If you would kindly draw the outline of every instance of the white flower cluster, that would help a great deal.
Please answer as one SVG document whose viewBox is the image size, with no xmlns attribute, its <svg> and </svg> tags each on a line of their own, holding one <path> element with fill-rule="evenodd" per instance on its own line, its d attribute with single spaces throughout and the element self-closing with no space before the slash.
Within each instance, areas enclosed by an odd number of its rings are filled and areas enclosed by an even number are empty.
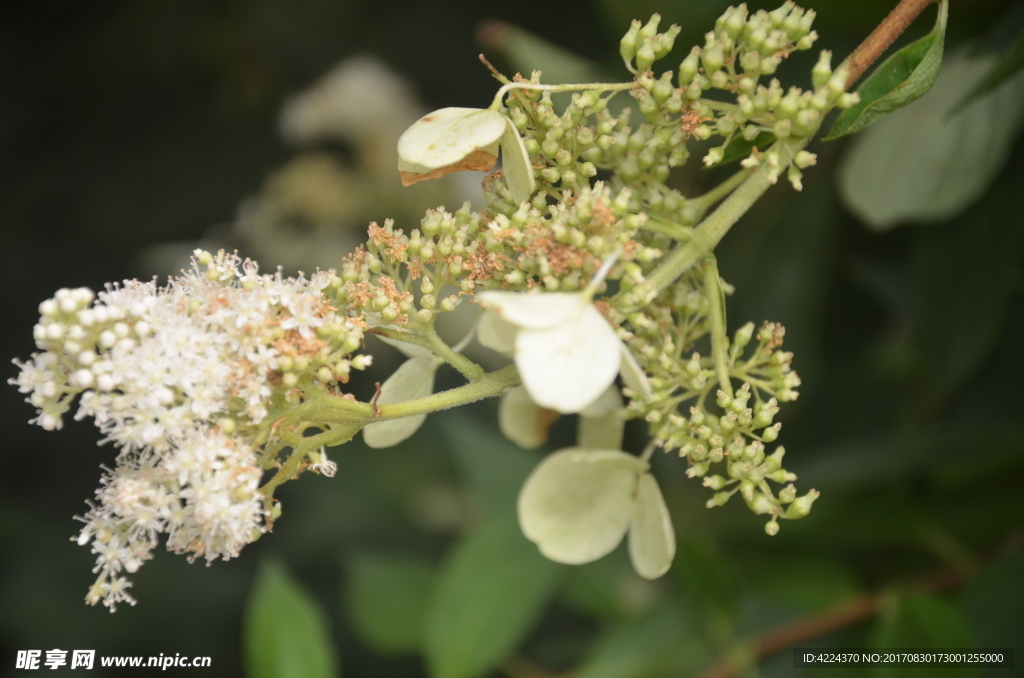
<svg viewBox="0 0 1024 678">
<path fill-rule="evenodd" d="M 78 543 L 92 543 L 101 576 L 87 598 L 92 604 L 102 599 L 110 607 L 128 598 L 119 571 L 133 572 L 154 548 L 157 533 L 168 533 L 168 549 L 210 559 L 229 558 L 260 533 L 264 509 L 255 492 L 261 473 L 246 435 L 278 404 L 292 402 L 301 374 L 315 373 L 324 381 L 344 381 L 353 363 L 368 364 L 368 357 L 346 358 L 362 341 L 361 321 L 338 312 L 324 292 L 340 288 L 341 281 L 332 271 L 316 273 L 309 279 L 260 274 L 255 263 L 229 254 L 197 251 L 191 270 L 160 289 L 155 282 L 125 281 L 96 295 L 89 289 L 63 290 L 40 305 L 41 319 L 33 334 L 42 353 L 34 354 L 12 381 L 39 411 L 33 422 L 48 430 L 58 429 L 75 396 L 81 394 L 76 420 L 89 416 L 120 450 L 116 469 L 107 473 L 97 494 L 100 503 L 89 512 Z"/>
<path fill-rule="evenodd" d="M 115 471 L 106 473 L 96 494 L 99 502 L 81 519 L 86 523 L 77 540 L 80 545 L 90 544 L 98 559 L 94 571 L 99 575 L 86 596 L 88 604 L 102 602 L 113 612 L 118 602 L 136 603 L 126 590 L 131 585 L 120 572 L 134 573 L 143 562 L 151 558 L 160 533 L 167 534 L 167 549 L 180 554 L 189 553 L 191 561 L 202 556 L 209 563 L 218 558 L 227 559 L 237 556 L 242 547 L 258 538 L 263 530 L 264 506 L 257 490 L 262 473 L 252 448 L 215 428 L 191 433 L 169 453 L 122 459 Z"/>
</svg>

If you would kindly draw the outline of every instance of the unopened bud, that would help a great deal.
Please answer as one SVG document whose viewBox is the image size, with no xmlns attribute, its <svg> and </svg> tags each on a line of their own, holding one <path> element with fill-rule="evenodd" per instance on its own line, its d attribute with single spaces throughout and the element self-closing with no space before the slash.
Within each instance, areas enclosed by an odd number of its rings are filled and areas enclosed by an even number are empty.
<svg viewBox="0 0 1024 678">
<path fill-rule="evenodd" d="M 793 501 L 787 509 L 786 514 L 786 518 L 791 519 L 798 519 L 808 515 L 814 502 L 821 494 L 817 491 L 812 489 L 806 494 Z"/>
</svg>

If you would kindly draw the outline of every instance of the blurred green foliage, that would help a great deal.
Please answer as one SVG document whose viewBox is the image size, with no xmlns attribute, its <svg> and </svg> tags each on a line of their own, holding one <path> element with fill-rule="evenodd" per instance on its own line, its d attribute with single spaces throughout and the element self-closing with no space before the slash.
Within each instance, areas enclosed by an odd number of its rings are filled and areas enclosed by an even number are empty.
<svg viewBox="0 0 1024 678">
<path fill-rule="evenodd" d="M 848 142 L 815 143 L 820 165 L 807 173 L 802 194 L 776 186 L 718 249 L 722 275 L 738 289 L 729 306 L 732 318 L 781 321 L 805 384 L 800 399 L 784 416 L 785 445 L 802 482 L 823 492 L 811 516 L 770 539 L 741 506 L 705 510 L 706 490 L 684 477 L 685 465 L 664 457 L 653 460 L 681 542 L 673 572 L 653 583 L 635 577 L 622 550 L 590 566 L 562 567 L 541 559 L 511 520 L 517 490 L 540 456 L 516 448 L 497 434 L 495 402 L 432 416 L 416 436 L 394 449 L 370 450 L 359 440 L 329 452 L 340 468 L 335 478 L 307 477 L 282 489 L 284 518 L 237 560 L 204 568 L 162 553 L 135 577 L 140 604 L 111 615 L 82 603 L 92 557 L 69 540 L 111 449 L 93 446 L 99 433 L 79 422 L 54 435 L 24 424 L 31 414 L 13 388 L 1 389 L 5 467 L 0 494 L 0 674 L 11 672 L 16 649 L 94 649 L 105 655 L 209 654 L 216 676 L 241 676 L 248 656 L 251 678 L 287 674 L 270 670 L 286 650 L 264 641 L 307 628 L 296 651 L 327 669 L 335 652 L 347 676 L 537 675 L 578 666 L 580 676 L 628 678 L 698 675 L 718 659 L 752 667 L 747 638 L 873 592 L 886 591 L 880 615 L 806 641 L 819 646 L 974 645 L 1024 647 L 1024 524 L 1022 399 L 1024 312 L 1024 169 L 1019 138 L 1008 162 L 979 200 L 951 219 L 873 234 L 842 204 L 833 179 Z M 616 40 L 629 21 L 657 11 L 684 27 L 677 53 L 701 39 L 727 2 L 662 0 L 514 4 L 262 0 L 254 2 L 20 5 L 0 27 L 0 136 L 6 168 L 0 185 L 5 327 L 2 356 L 28 355 L 37 303 L 57 288 L 151 275 L 133 255 L 151 244 L 195 240 L 234 217 L 238 203 L 291 156 L 274 134 L 280 104 L 347 56 L 372 53 L 409 80 L 428 106 L 479 106 L 491 98 L 494 83 L 476 60 L 475 30 L 488 18 L 505 22 L 505 47 L 482 32 L 499 69 L 543 68 L 560 54 L 549 42 L 582 57 L 550 68 L 590 69 L 623 78 Z M 893 2 L 815 2 L 822 45 L 844 55 L 886 14 Z M 972 40 L 986 50 L 992 36 L 1019 19 L 1006 1 L 953 3 L 947 41 L 950 51 Z M 710 186 L 721 176 L 690 165 L 671 180 L 684 191 Z M 397 366 L 397 358 L 380 352 L 378 369 L 353 386 L 363 396 Z M 571 444 L 575 422 L 565 418 L 553 427 L 548 450 Z M 761 676 L 790 675 L 790 658 L 785 651 L 760 665 Z M 924 591 L 909 585 L 946 570 L 954 574 L 949 589 Z M 353 167 L 352 149 L 330 141 L 318 149 Z M 643 426 L 629 426 L 626 448 L 643 446 Z M 442 369 L 438 389 L 458 385 L 458 375 Z M 930 30 L 928 14 L 901 44 Z M 1011 676 L 1013 671 L 980 671 L 964 675 Z M 871 670 L 847 669 L 844 676 L 875 675 Z M 381 203 L 376 219 L 392 215 Z"/>
</svg>

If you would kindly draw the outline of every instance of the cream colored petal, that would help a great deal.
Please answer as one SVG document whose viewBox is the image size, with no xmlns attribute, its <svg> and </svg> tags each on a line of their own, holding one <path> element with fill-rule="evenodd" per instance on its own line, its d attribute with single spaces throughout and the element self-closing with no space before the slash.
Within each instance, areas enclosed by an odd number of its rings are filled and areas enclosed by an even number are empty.
<svg viewBox="0 0 1024 678">
<path fill-rule="evenodd" d="M 596 400 L 580 412 L 577 434 L 577 443 L 579 447 L 591 449 L 619 449 L 622 445 L 625 424 L 623 399 L 617 387 L 613 384 Z"/>
<path fill-rule="evenodd" d="M 590 304 L 586 304 L 574 316 L 551 328 L 542 330 L 524 329 L 516 336 L 515 361 L 524 385 L 537 405 L 565 413 L 576 413 L 588 406 L 602 394 L 614 380 L 619 370 L 621 358 L 621 343 L 614 331 L 600 313 Z"/>
<path fill-rule="evenodd" d="M 408 358 L 421 357 L 428 357 L 433 356 L 432 351 L 426 347 L 408 342 L 401 341 L 378 335 L 376 335 L 381 341 L 395 348 Z"/>
<path fill-rule="evenodd" d="M 622 359 L 620 369 L 624 384 L 630 389 L 644 396 L 650 396 L 652 393 L 652 388 L 646 374 L 638 363 L 630 350 L 623 343 L 622 348 Z"/>
<path fill-rule="evenodd" d="M 620 413 L 624 408 L 624 403 L 618 388 L 614 385 L 609 387 L 595 400 L 588 406 L 580 411 L 580 416 L 590 418 L 601 418 L 611 414 Z M 602 449 L 620 449 L 615 446 L 607 446 Z"/>
<path fill-rule="evenodd" d="M 476 296 L 484 306 L 493 310 L 508 322 L 520 328 L 537 329 L 549 328 L 564 321 L 584 306 L 589 304 L 581 295 L 573 293 L 563 293 L 483 291 Z"/>
<path fill-rule="evenodd" d="M 502 170 L 507 184 L 514 201 L 518 204 L 528 199 L 535 189 L 536 185 L 533 169 L 522 138 L 512 121 L 506 118 L 506 129 L 501 138 L 502 158 Z"/>
<path fill-rule="evenodd" d="M 520 525 L 526 537 L 538 545 L 541 552 L 550 559 L 567 564 L 582 564 L 603 557 L 620 543 L 633 518 L 635 493 L 639 476 L 646 467 L 646 462 L 620 451 L 568 448 L 549 455 L 529 476 L 520 493 L 517 506 Z"/>
<path fill-rule="evenodd" d="M 537 448 L 546 442 L 549 428 L 558 418 L 558 413 L 537 406 L 522 386 L 510 390 L 503 395 L 499 404 L 499 427 L 505 437 L 526 450 Z"/>
<path fill-rule="evenodd" d="M 640 475 L 633 518 L 629 533 L 629 553 L 635 570 L 643 577 L 649 579 L 656 579 L 667 572 L 674 558 L 676 547 L 675 536 L 668 511 L 657 483 L 650 473 Z"/>
<path fill-rule="evenodd" d="M 435 111 L 422 118 L 407 129 L 400 137 L 398 143 L 399 159 L 411 168 L 417 167 L 428 170 L 442 168 L 459 162 L 475 151 L 490 148 L 500 139 L 506 128 L 506 118 L 496 111 L 452 107 Z"/>
<path fill-rule="evenodd" d="M 435 168 L 416 163 L 412 163 L 400 158 L 398 162 L 399 175 L 403 186 L 409 186 L 424 180 L 440 178 L 449 174 L 464 171 L 479 171 L 488 172 L 493 169 L 497 161 L 499 142 L 494 143 L 475 149 L 457 161 L 450 164 Z"/>
<path fill-rule="evenodd" d="M 514 349 L 515 334 L 519 331 L 516 326 L 502 318 L 495 310 L 485 310 L 481 316 L 477 328 L 477 338 L 481 345 L 511 357 Z"/>
<path fill-rule="evenodd" d="M 401 365 L 381 386 L 381 395 L 377 401 L 377 405 L 387 405 L 427 396 L 432 394 L 436 372 L 443 361 L 432 357 L 413 357 Z M 425 421 L 426 415 L 424 414 L 368 424 L 363 430 L 364 440 L 369 447 L 376 448 L 391 447 L 411 437 Z"/>
</svg>

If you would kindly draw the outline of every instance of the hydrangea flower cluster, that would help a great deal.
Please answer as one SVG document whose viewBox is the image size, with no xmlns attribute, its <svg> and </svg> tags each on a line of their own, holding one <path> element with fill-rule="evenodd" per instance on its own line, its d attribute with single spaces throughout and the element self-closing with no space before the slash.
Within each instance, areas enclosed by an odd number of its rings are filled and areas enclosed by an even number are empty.
<svg viewBox="0 0 1024 678">
<path fill-rule="evenodd" d="M 59 429 L 76 396 L 80 396 L 76 419 L 92 417 L 109 442 L 119 448 L 116 467 L 105 475 L 78 541 L 92 544 L 100 576 L 87 598 L 93 603 L 102 600 L 112 608 L 121 600 L 131 601 L 120 571 L 132 572 L 149 557 L 159 533 L 168 534 L 168 549 L 207 559 L 230 558 L 261 533 L 266 512 L 256 490 L 262 471 L 251 441 L 271 412 L 296 400 L 295 391 L 301 376 L 311 373 L 328 381 L 346 381 L 349 369 L 366 365 L 368 356 L 349 357 L 362 341 L 364 321 L 337 313 L 324 292 L 341 285 L 332 273 L 317 273 L 309 279 L 260 274 L 255 264 L 232 255 L 198 252 L 192 270 L 160 289 L 155 282 L 128 281 L 95 294 L 89 289 L 62 290 L 40 305 L 41 320 L 33 332 L 39 349 L 13 381 L 39 411 L 33 422 L 48 430 Z"/>
<path fill-rule="evenodd" d="M 79 396 L 78 418 L 90 416 L 119 451 L 114 469 L 106 473 L 78 540 L 96 552 L 98 577 L 88 602 L 133 602 L 121 572 L 133 573 L 165 533 L 169 550 L 208 560 L 233 557 L 281 514 L 273 490 L 307 470 L 333 475 L 323 448 L 348 441 L 360 431 L 370 447 L 392 446 L 413 435 L 430 412 L 501 394 L 499 428 L 523 448 L 542 445 L 551 422 L 560 415 L 579 415 L 578 444 L 550 455 L 527 480 L 517 505 L 524 534 L 550 559 L 579 564 L 605 556 L 627 536 L 634 567 L 643 577 L 658 578 L 672 565 L 676 541 L 668 508 L 649 466 L 655 449 L 677 452 L 714 493 L 707 505 L 719 507 L 737 492 L 775 535 L 781 519 L 802 518 L 818 495 L 813 489 L 799 497 L 777 441 L 779 403 L 795 400 L 799 383 L 778 324 L 744 325 L 728 338 L 726 316 L 727 285 L 719 275 L 713 247 L 752 204 L 785 172 L 795 189 L 814 157 L 804 149 L 830 108 L 852 104 L 843 67 L 831 72 L 827 51 L 815 67 L 810 91 L 762 83 L 792 51 L 811 47 L 813 15 L 788 2 L 772 13 L 731 7 L 677 68 L 655 79 L 650 67 L 670 53 L 679 29 L 659 33 L 657 14 L 645 26 L 636 21 L 621 42 L 622 57 L 636 77 L 626 83 L 540 84 L 540 75 L 507 77 L 489 109 L 449 108 L 424 116 L 403 134 L 398 144 L 401 179 L 407 184 L 467 169 L 491 169 L 501 153 L 502 166 L 483 180 L 487 209 L 428 210 L 418 227 L 406 232 L 389 220 L 369 226 L 367 242 L 329 271 L 294 278 L 259 273 L 256 264 L 232 254 L 197 252 L 192 269 L 163 287 L 131 280 L 95 295 L 90 290 L 63 290 L 40 306 L 36 353 L 14 381 L 40 413 L 33 422 L 54 430 Z M 368 367 L 372 356 L 357 353 L 369 333 L 398 348 L 408 358 L 367 403 L 342 392 L 351 370 Z M 690 156 L 689 143 L 722 137 L 703 159 L 707 166 L 743 159 L 737 173 L 703 195 L 687 197 L 664 182 Z M 467 298 L 482 309 L 473 332 L 455 347 L 442 340 L 435 326 Z M 488 374 L 462 351 L 475 340 L 509 358 L 512 364 Z M 627 419 L 646 421 L 651 441 L 639 457 L 621 449 Z M 434 394 L 435 373 L 446 363 L 462 373 L 467 384 Z M 627 91 L 640 113 L 608 113 L 609 98 Z M 554 113 L 553 91 L 575 92 L 563 113 Z M 736 102 L 706 97 L 714 89 Z"/>
</svg>

